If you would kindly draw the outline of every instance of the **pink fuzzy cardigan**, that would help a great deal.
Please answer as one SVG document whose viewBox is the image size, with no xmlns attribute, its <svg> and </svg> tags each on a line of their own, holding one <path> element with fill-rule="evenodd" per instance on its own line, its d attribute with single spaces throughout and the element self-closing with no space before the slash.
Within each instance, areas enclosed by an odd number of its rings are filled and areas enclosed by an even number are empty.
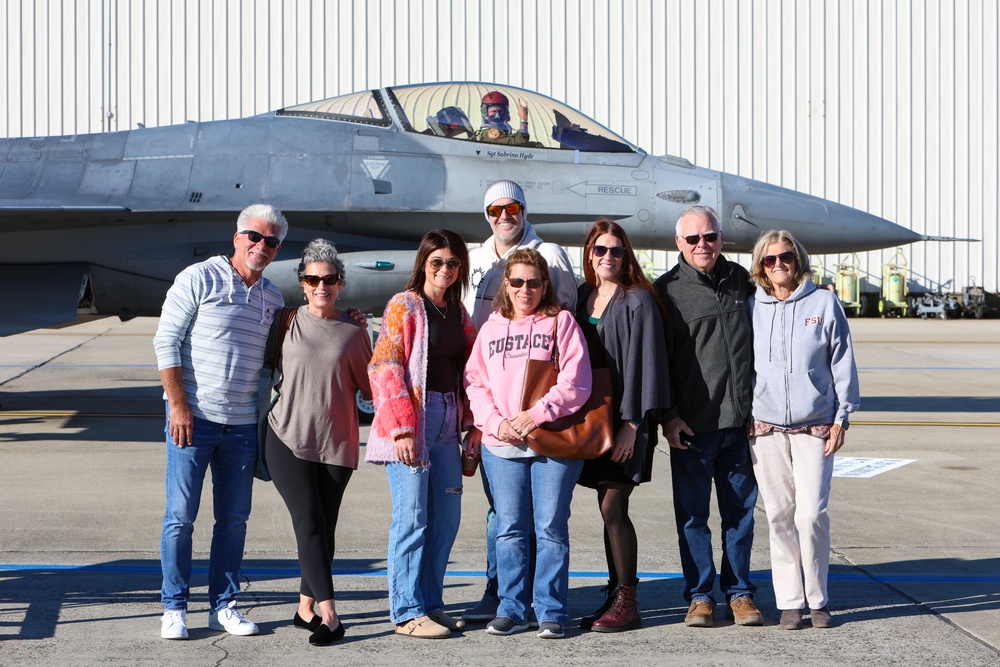
<svg viewBox="0 0 1000 667">
<path fill-rule="evenodd" d="M 423 299 L 418 293 L 409 290 L 396 294 L 387 304 L 382 320 L 379 336 L 368 370 L 375 408 L 375 413 L 366 447 L 365 461 L 378 464 L 398 461 L 394 438 L 400 434 L 413 433 L 417 444 L 419 460 L 428 460 L 428 446 L 426 441 L 424 412 L 428 355 L 428 321 Z M 464 359 L 469 359 L 476 336 L 476 330 L 464 306 L 461 306 L 462 322 L 467 342 Z M 458 402 L 458 418 L 462 431 L 472 426 L 472 418 L 461 380 L 459 382 L 461 398 Z"/>
</svg>

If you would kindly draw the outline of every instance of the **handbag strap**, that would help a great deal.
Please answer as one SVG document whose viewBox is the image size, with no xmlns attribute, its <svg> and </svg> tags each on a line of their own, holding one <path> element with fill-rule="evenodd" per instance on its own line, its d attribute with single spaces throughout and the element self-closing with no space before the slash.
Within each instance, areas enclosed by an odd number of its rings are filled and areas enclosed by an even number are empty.
<svg viewBox="0 0 1000 667">
<path fill-rule="evenodd" d="M 297 312 L 297 308 L 287 307 L 283 307 L 280 314 L 272 364 L 272 377 L 279 364 L 284 339 L 292 321 Z"/>
<path fill-rule="evenodd" d="M 557 373 L 560 369 L 560 365 L 559 363 L 560 355 L 557 339 L 558 317 L 558 313 L 554 318 L 552 334 L 552 345 L 550 358 Z"/>
</svg>

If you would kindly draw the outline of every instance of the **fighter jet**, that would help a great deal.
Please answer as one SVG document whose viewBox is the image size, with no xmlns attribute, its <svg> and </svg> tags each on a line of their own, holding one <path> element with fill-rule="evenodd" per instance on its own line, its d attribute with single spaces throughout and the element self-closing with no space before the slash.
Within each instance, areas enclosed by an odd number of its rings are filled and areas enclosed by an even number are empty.
<svg viewBox="0 0 1000 667">
<path fill-rule="evenodd" d="M 289 304 L 302 302 L 295 271 L 301 248 L 320 235 L 335 241 L 349 270 L 342 301 L 375 312 L 406 283 L 418 239 L 431 227 L 449 227 L 475 243 L 489 236 L 480 196 L 491 182 L 505 177 L 519 182 L 526 192 L 528 218 L 545 240 L 578 246 L 595 217 L 608 216 L 624 225 L 636 247 L 673 249 L 675 220 L 684 207 L 706 204 L 721 212 L 728 251 L 747 251 L 764 228 L 788 228 L 814 253 L 852 252 L 894 246 L 928 238 L 874 215 L 802 193 L 698 166 L 680 157 L 651 155 L 573 108 L 541 94 L 509 86 L 477 82 L 454 82 L 379 88 L 290 107 L 247 118 L 93 134 L 0 140 L 0 278 L 6 290 L 0 336 L 73 321 L 82 313 L 123 317 L 158 315 L 166 291 L 181 268 L 213 255 L 231 252 L 236 213 L 252 202 L 268 202 L 283 210 L 290 222 L 289 236 L 266 274 L 281 287 Z"/>
</svg>

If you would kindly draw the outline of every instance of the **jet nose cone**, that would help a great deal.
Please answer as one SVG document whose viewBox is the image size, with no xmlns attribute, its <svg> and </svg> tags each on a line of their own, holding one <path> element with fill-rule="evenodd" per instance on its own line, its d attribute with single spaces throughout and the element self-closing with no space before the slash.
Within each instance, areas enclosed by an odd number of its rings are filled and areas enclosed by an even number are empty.
<svg viewBox="0 0 1000 667">
<path fill-rule="evenodd" d="M 723 205 L 721 213 L 724 223 L 732 227 L 733 241 L 740 245 L 748 241 L 751 246 L 760 233 L 769 229 L 784 229 L 800 240 L 810 253 L 830 253 L 863 251 L 906 244 L 923 239 L 921 235 L 880 217 L 834 202 L 754 180 L 723 174 L 721 187 Z"/>
</svg>

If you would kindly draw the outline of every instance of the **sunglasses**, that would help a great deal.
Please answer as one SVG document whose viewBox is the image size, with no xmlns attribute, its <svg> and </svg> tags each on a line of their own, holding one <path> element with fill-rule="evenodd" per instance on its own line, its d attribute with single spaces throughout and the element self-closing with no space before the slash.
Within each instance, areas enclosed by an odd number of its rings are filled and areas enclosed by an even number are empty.
<svg viewBox="0 0 1000 667">
<path fill-rule="evenodd" d="M 265 244 L 268 248 L 274 249 L 279 247 L 282 240 L 275 236 L 266 236 L 255 231 L 251 230 L 238 231 L 238 234 L 247 236 L 251 244 L 257 244 L 263 240 Z"/>
<path fill-rule="evenodd" d="M 331 286 L 340 282 L 341 278 L 340 274 L 328 274 L 323 276 L 309 275 L 301 275 L 301 281 L 304 282 L 313 287 L 318 286 L 320 282 L 327 286 Z"/>
<path fill-rule="evenodd" d="M 608 247 L 600 245 L 594 245 L 592 250 L 595 257 L 604 257 L 610 250 L 611 257 L 615 259 L 621 259 L 624 255 L 626 250 L 625 246 L 620 246 Z"/>
<path fill-rule="evenodd" d="M 538 289 L 542 287 L 544 282 L 541 278 L 535 278 L 526 280 L 518 277 L 508 278 L 508 282 L 511 287 L 518 289 L 522 287 L 526 284 L 530 289 Z"/>
<path fill-rule="evenodd" d="M 448 270 L 457 270 L 461 265 L 461 261 L 457 259 L 451 259 L 445 260 L 436 257 L 428 260 L 427 261 L 433 269 L 438 270 L 445 266 L 446 266 Z"/>
<path fill-rule="evenodd" d="M 496 218 L 500 217 L 504 209 L 511 216 L 517 215 L 522 209 L 522 205 L 518 202 L 512 202 L 505 205 L 491 205 L 486 208 L 486 212 L 489 217 Z"/>
<path fill-rule="evenodd" d="M 762 257 L 761 262 L 764 266 L 769 268 L 774 266 L 779 259 L 784 265 L 791 265 L 796 259 L 795 253 L 791 251 L 787 251 L 776 255 L 767 255 Z"/>
<path fill-rule="evenodd" d="M 694 246 L 698 244 L 700 239 L 704 239 L 708 243 L 714 243 L 720 237 L 720 232 L 709 232 L 709 233 L 690 235 L 682 237 L 688 245 Z"/>
</svg>

